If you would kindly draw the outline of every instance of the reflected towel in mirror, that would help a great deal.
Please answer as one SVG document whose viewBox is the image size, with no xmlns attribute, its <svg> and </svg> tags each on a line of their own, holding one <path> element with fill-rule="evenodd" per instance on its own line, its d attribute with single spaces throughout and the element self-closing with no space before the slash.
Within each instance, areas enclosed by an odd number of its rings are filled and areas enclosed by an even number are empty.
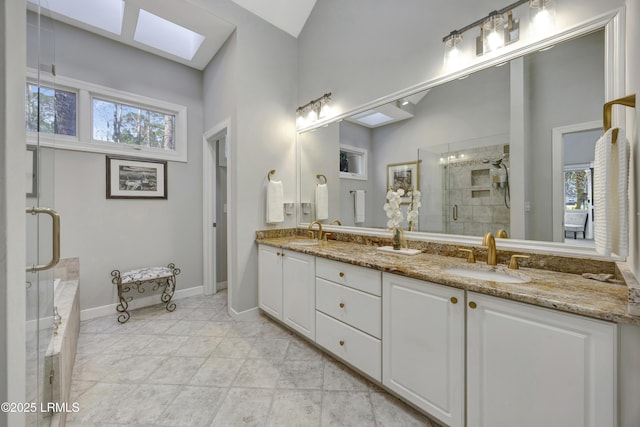
<svg viewBox="0 0 640 427">
<path fill-rule="evenodd" d="M 629 143 L 625 136 L 623 129 L 619 130 L 616 144 L 612 144 L 612 135 L 613 129 L 609 129 L 596 143 L 595 150 L 594 173 L 594 220 L 596 252 L 608 256 L 614 254 L 625 257 L 628 253 L 628 178 L 629 156 Z"/>
<path fill-rule="evenodd" d="M 281 181 L 270 180 L 267 185 L 266 210 L 266 223 L 271 224 L 280 223 L 284 221 L 284 203 L 283 186 Z"/>
<path fill-rule="evenodd" d="M 354 223 L 365 223 L 365 190 L 355 190 L 354 203 L 354 212 L 355 218 Z"/>
<path fill-rule="evenodd" d="M 317 184 L 316 189 L 316 220 L 324 220 L 328 219 L 328 202 L 329 204 L 328 195 L 328 188 L 326 184 Z"/>
</svg>

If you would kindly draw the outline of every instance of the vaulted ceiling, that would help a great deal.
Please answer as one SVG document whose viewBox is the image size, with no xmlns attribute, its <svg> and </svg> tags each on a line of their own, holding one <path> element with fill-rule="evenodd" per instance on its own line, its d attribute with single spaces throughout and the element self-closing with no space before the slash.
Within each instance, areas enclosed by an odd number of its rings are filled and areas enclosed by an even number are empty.
<svg viewBox="0 0 640 427">
<path fill-rule="evenodd" d="M 28 0 L 29 9 L 36 10 L 39 6 L 45 15 L 49 15 L 54 19 L 118 41 L 200 70 L 204 69 L 235 28 L 233 24 L 203 8 L 199 7 L 188 1 L 174 0 Z M 232 0 L 233 2 L 296 38 L 300 33 L 317 0 Z"/>
</svg>

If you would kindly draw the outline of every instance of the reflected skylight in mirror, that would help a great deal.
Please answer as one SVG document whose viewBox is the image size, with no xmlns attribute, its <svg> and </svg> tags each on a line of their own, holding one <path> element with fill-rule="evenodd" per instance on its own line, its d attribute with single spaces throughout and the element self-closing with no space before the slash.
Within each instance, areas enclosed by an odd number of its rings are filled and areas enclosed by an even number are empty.
<svg viewBox="0 0 640 427">
<path fill-rule="evenodd" d="M 125 5 L 123 0 L 93 0 L 89 1 L 67 0 L 49 0 L 42 6 L 46 6 L 50 11 L 87 24 L 115 34 L 120 34 L 122 26 L 124 10 Z M 38 5 L 39 1 L 29 0 L 33 4 Z"/>
<path fill-rule="evenodd" d="M 393 118 L 381 113 L 374 110 L 370 110 L 356 115 L 352 118 L 357 121 L 365 124 L 371 126 L 375 126 L 383 124 L 393 120 Z"/>
<path fill-rule="evenodd" d="M 139 15 L 134 37 L 135 41 L 171 54 L 187 60 L 191 60 L 197 52 L 205 38 L 204 36 L 200 34 L 141 9 Z"/>
</svg>

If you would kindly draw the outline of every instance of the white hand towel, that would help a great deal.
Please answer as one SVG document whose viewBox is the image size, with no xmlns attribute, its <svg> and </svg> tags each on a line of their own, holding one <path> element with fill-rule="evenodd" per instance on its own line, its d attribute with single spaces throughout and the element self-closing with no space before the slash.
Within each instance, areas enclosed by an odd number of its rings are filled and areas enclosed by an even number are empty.
<svg viewBox="0 0 640 427">
<path fill-rule="evenodd" d="M 354 223 L 365 223 L 365 190 L 356 190 L 354 200 L 354 210 L 355 218 Z"/>
<path fill-rule="evenodd" d="M 597 253 L 609 256 L 613 253 L 620 256 L 626 256 L 628 252 L 628 178 L 629 156 L 629 144 L 622 129 L 618 133 L 617 142 L 612 144 L 612 135 L 613 129 L 609 129 L 596 143 L 594 167 L 594 211 L 595 229 L 594 234 Z"/>
<path fill-rule="evenodd" d="M 328 206 L 329 202 L 328 195 L 328 188 L 326 184 L 317 184 L 316 189 L 316 220 L 324 220 L 328 219 Z"/>
<path fill-rule="evenodd" d="M 284 221 L 284 203 L 283 186 L 281 181 L 276 181 L 272 180 L 268 182 L 267 189 L 266 223 L 271 224 L 280 223 Z"/>
</svg>

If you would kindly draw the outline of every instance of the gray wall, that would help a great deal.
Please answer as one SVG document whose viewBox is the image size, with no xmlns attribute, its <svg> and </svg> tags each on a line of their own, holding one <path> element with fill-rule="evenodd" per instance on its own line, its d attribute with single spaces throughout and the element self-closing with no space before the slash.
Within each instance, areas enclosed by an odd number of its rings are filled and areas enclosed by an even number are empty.
<svg viewBox="0 0 640 427">
<path fill-rule="evenodd" d="M 296 166 L 295 124 L 297 61 L 296 39 L 228 1 L 198 0 L 199 4 L 222 16 L 237 27 L 232 37 L 206 68 L 204 74 L 204 130 L 209 129 L 228 118 L 232 121 L 231 137 L 227 141 L 230 146 L 230 157 L 228 161 L 229 197 L 229 240 L 231 310 L 238 313 L 257 307 L 257 248 L 255 244 L 255 231 L 260 229 L 293 227 L 296 223 L 295 216 L 285 216 L 285 222 L 274 226 L 265 224 L 266 189 L 267 173 L 270 169 L 276 169 L 278 179 L 284 183 L 285 201 L 295 202 L 296 198 Z"/>
<path fill-rule="evenodd" d="M 105 155 L 85 152 L 55 150 L 55 206 L 61 215 L 62 233 L 62 257 L 80 257 L 81 310 L 115 303 L 117 298 L 116 289 L 111 283 L 110 271 L 114 269 L 126 270 L 151 265 L 165 265 L 173 261 L 182 271 L 177 281 L 177 290 L 202 285 L 202 165 L 201 161 L 202 117 L 202 76 L 201 72 L 61 23 L 55 23 L 55 41 L 57 72 L 60 75 L 186 106 L 188 111 L 188 162 L 168 162 L 168 200 L 114 200 L 105 198 Z M 45 155 L 51 155 L 50 150 L 45 150 Z"/>
<path fill-rule="evenodd" d="M 640 109 L 637 104 L 636 109 L 626 109 L 627 124 L 627 134 L 630 141 L 632 157 L 631 163 L 635 168 L 630 177 L 630 254 L 628 258 L 636 277 L 640 277 L 640 230 L 640 216 L 636 213 L 640 212 L 640 173 L 637 169 L 640 165 L 640 134 L 638 130 L 640 121 Z M 640 52 L 638 48 L 640 41 L 640 26 L 636 24 L 640 21 L 640 3 L 636 0 L 627 0 L 627 20 L 626 27 L 627 31 L 626 56 L 627 65 L 626 72 L 627 94 L 636 93 L 637 101 L 640 94 Z"/>
</svg>

